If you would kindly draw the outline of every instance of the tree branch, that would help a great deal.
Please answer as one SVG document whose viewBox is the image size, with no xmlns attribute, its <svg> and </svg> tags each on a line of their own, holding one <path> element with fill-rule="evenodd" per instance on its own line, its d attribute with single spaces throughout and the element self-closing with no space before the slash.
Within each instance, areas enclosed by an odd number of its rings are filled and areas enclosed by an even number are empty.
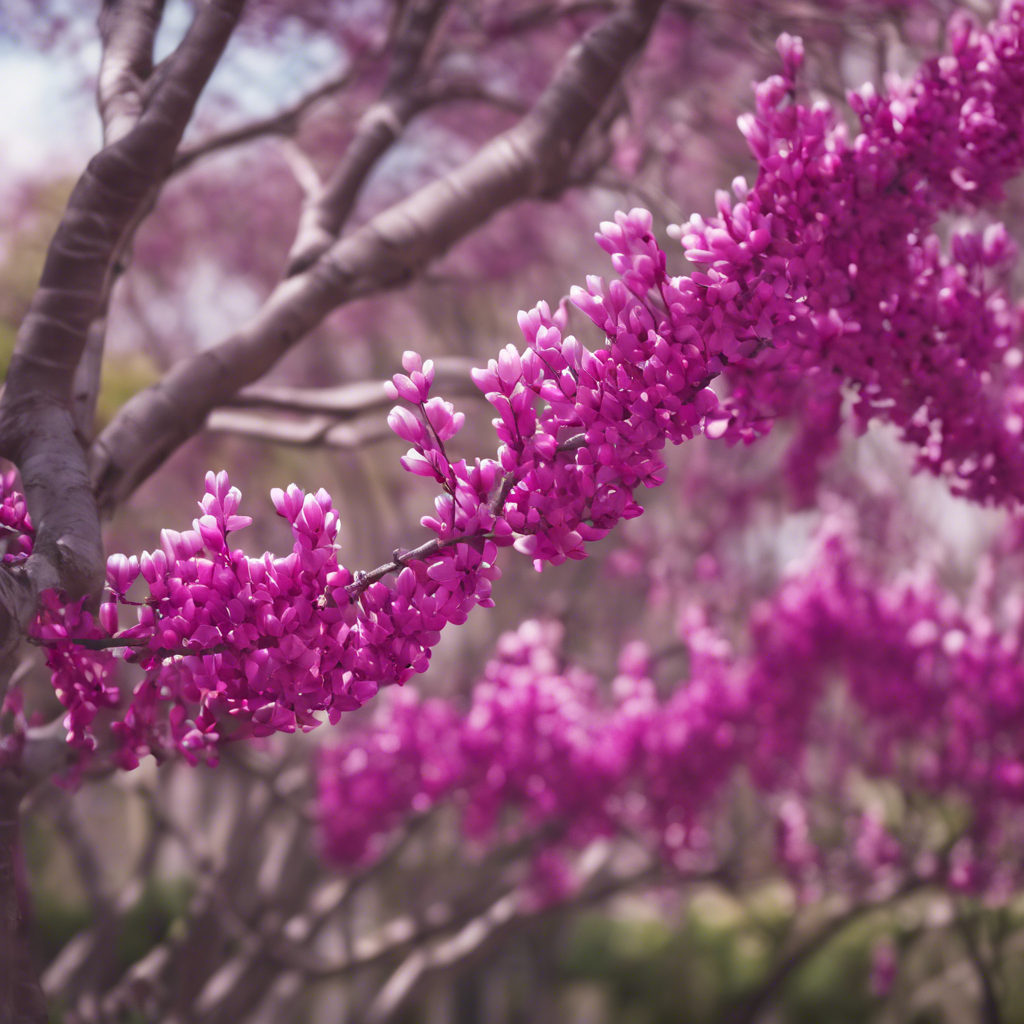
<svg viewBox="0 0 1024 1024">
<path fill-rule="evenodd" d="M 30 959 L 27 902 L 20 860 L 19 827 L 19 805 L 24 790 L 20 779 L 13 771 L 0 771 L 0 1024 L 45 1024 L 47 1018 L 41 989 Z"/>
<path fill-rule="evenodd" d="M 198 96 L 218 60 L 240 12 L 244 0 L 213 0 L 201 9 L 168 66 L 166 76 L 130 132 L 94 157 L 73 192 L 48 252 L 40 284 L 19 331 L 0 408 L 0 453 L 18 466 L 30 512 L 36 525 L 35 548 L 25 566 L 4 575 L 0 590 L 0 650 L 7 649 L 33 615 L 39 590 L 60 586 L 73 599 L 95 591 L 102 582 L 103 558 L 98 517 L 90 486 L 84 452 L 76 438 L 70 406 L 73 381 L 90 328 L 100 310 L 114 258 L 124 236 L 153 188 L 165 175 Z"/>
<path fill-rule="evenodd" d="M 977 923 L 969 920 L 962 914 L 958 914 L 956 921 L 957 929 L 963 940 L 969 959 L 979 983 L 981 1000 L 980 1017 L 983 1024 L 1004 1024 L 1000 1001 L 992 971 L 981 949 L 974 927 Z"/>
<path fill-rule="evenodd" d="M 109 146 L 129 133 L 136 126 L 144 106 L 143 87 L 153 70 L 153 43 L 163 15 L 164 0 L 104 0 L 98 22 L 103 51 L 97 83 L 97 102 L 103 126 L 104 145 Z"/>
<path fill-rule="evenodd" d="M 352 65 L 343 73 L 330 79 L 311 91 L 294 103 L 276 114 L 255 120 L 180 149 L 172 164 L 171 174 L 179 173 L 207 155 L 270 135 L 292 136 L 308 111 L 320 101 L 345 88 L 352 80 L 356 65 Z"/>
<path fill-rule="evenodd" d="M 406 125 L 427 104 L 427 96 L 418 86 L 418 79 L 426 52 L 447 0 L 414 0 L 403 10 L 395 39 L 392 63 L 380 99 L 367 110 L 359 122 L 354 136 L 334 171 L 317 196 L 303 205 L 296 237 L 288 258 L 287 275 L 292 276 L 310 267 L 332 244 L 340 232 L 370 171 L 400 135 Z"/>
<path fill-rule="evenodd" d="M 564 903 L 532 908 L 523 905 L 520 893 L 512 892 L 495 901 L 485 912 L 468 922 L 455 934 L 440 940 L 433 945 L 416 948 L 393 973 L 377 995 L 363 1019 L 366 1024 L 385 1024 L 396 1016 L 425 978 L 438 971 L 455 968 L 497 938 L 518 925 L 524 925 L 550 915 L 569 913 L 605 900 L 636 885 L 651 882 L 656 876 L 658 868 L 647 866 L 641 869 L 609 878 L 597 885 L 583 887 L 577 895 Z"/>
<path fill-rule="evenodd" d="M 352 451 L 388 438 L 391 434 L 385 417 L 381 414 L 372 415 L 352 421 L 340 423 L 327 416 L 315 416 L 298 419 L 284 419 L 243 411 L 221 409 L 212 411 L 207 421 L 206 430 L 217 433 L 228 433 L 276 444 L 304 447 L 324 447 L 347 451 Z"/>
<path fill-rule="evenodd" d="M 11 651 L 35 613 L 40 591 L 60 587 L 72 600 L 96 593 L 103 584 L 104 562 L 98 514 L 72 412 L 72 388 L 91 327 L 103 310 L 117 253 L 155 188 L 164 178 L 194 106 L 235 25 L 244 0 L 212 0 L 198 11 L 158 86 L 140 100 L 141 74 L 147 69 L 160 9 L 159 0 L 112 0 L 105 5 L 102 26 L 105 56 L 98 93 L 107 137 L 114 140 L 92 159 L 73 191 L 47 253 L 41 279 L 17 338 L 0 407 L 0 454 L 17 465 L 35 529 L 33 554 L 23 565 L 0 572 L 0 667 L 12 665 Z M 41 991 L 27 952 L 27 915 L 16 872 L 19 803 L 28 781 L 19 751 L 0 760 L 0 1022 L 46 1020 Z M 0 685 L 0 700 L 6 691 L 6 678 Z"/>
<path fill-rule="evenodd" d="M 363 381 L 327 388 L 311 388 L 271 385 L 251 387 L 228 400 L 228 407 L 212 410 L 206 422 L 207 431 L 233 433 L 275 443 L 304 446 L 320 445 L 349 450 L 392 436 L 384 413 L 394 402 L 387 396 L 383 381 Z M 435 384 L 449 395 L 483 397 L 469 375 L 473 360 L 460 357 L 438 357 L 435 361 Z M 290 419 L 278 414 L 297 414 Z"/>
<path fill-rule="evenodd" d="M 518 124 L 494 139 L 463 165 L 401 201 L 334 245 L 308 270 L 279 284 L 255 319 L 227 340 L 179 363 L 160 383 L 132 398 L 92 446 L 92 479 L 101 508 L 110 508 L 124 499 L 178 447 L 200 429 L 211 409 L 226 403 L 241 387 L 262 377 L 275 362 L 335 308 L 353 299 L 400 285 L 501 209 L 518 200 L 547 193 L 561 177 L 586 130 L 645 41 L 661 5 L 661 0 L 634 0 L 593 29 L 574 47 L 537 103 Z"/>
<path fill-rule="evenodd" d="M 506 17 L 499 17 L 487 25 L 490 34 L 515 35 L 543 28 L 558 20 L 609 10 L 613 5 L 613 0 L 556 0 L 556 2 L 546 2 L 520 11 Z"/>
<path fill-rule="evenodd" d="M 231 407 L 301 413 L 316 413 L 343 418 L 352 418 L 372 411 L 389 409 L 394 403 L 387 395 L 384 381 L 361 381 L 328 388 L 312 388 L 275 385 L 259 385 L 246 389 L 231 397 L 225 404 Z M 475 360 L 456 356 L 440 356 L 433 359 L 435 371 L 434 386 L 448 394 L 481 396 L 481 392 L 472 380 L 470 372 Z"/>
</svg>

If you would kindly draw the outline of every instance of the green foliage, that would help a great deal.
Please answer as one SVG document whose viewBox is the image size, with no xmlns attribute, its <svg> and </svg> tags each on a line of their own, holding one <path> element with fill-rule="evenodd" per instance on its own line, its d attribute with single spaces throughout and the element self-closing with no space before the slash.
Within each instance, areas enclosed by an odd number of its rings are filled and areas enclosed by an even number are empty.
<svg viewBox="0 0 1024 1024">
<path fill-rule="evenodd" d="M 139 391 L 155 383 L 160 375 L 158 368 L 148 356 L 138 352 L 108 354 L 104 360 L 101 379 L 101 386 L 97 403 L 97 429 L 102 429 L 125 403 Z"/>
<path fill-rule="evenodd" d="M 713 888 L 700 892 L 691 900 L 682 925 L 673 928 L 654 918 L 616 920 L 599 911 L 581 917 L 572 930 L 562 966 L 569 980 L 600 985 L 609 995 L 609 1020 L 643 1024 L 721 1024 L 762 986 L 779 963 L 785 933 L 793 926 L 795 909 L 784 886 L 769 884 L 740 900 Z M 868 984 L 871 950 L 880 935 L 889 934 L 896 925 L 891 917 L 883 915 L 846 929 L 793 973 L 771 1004 L 780 1015 L 772 1019 L 789 1024 L 856 1024 L 876 1019 L 881 1000 L 871 995 Z"/>
<path fill-rule="evenodd" d="M 0 319 L 0 380 L 4 379 L 6 375 L 6 371 L 12 354 L 16 337 L 16 329 L 13 324 Z"/>
</svg>

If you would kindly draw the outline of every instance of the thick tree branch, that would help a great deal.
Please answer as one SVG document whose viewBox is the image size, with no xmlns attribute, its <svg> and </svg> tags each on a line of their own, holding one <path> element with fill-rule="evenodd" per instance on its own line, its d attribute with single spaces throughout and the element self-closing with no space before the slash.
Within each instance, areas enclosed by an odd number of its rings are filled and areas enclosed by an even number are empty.
<svg viewBox="0 0 1024 1024">
<path fill-rule="evenodd" d="M 14 771 L 0 771 L 0 1024 L 45 1024 L 47 1019 L 42 992 L 30 960 L 28 934 L 29 923 L 18 839 L 19 829 L 19 805 L 24 790 L 20 779 Z"/>
<path fill-rule="evenodd" d="M 104 145 L 108 146 L 127 135 L 137 124 L 144 107 L 144 85 L 153 70 L 153 43 L 162 18 L 164 0 L 105 0 L 99 19 L 99 28 L 103 46 L 103 54 L 97 82 L 97 102 L 103 126 Z"/>
<path fill-rule="evenodd" d="M 114 260 L 125 236 L 157 182 L 163 180 L 198 96 L 219 58 L 242 7 L 243 0 L 214 0 L 201 9 L 168 66 L 166 74 L 132 129 L 93 158 L 73 192 L 49 250 L 38 289 L 20 328 L 0 409 L 0 453 L 18 466 L 36 530 L 34 553 L 23 568 L 3 576 L 0 586 L 0 650 L 9 646 L 33 614 L 39 590 L 61 586 L 73 599 L 95 590 L 102 580 L 103 560 L 98 517 L 71 409 L 72 386 L 91 326 L 102 309 Z M 128 48 L 119 30 L 109 29 L 109 47 Z M 126 66 L 137 67 L 137 49 L 133 49 Z"/>
<path fill-rule="evenodd" d="M 101 508 L 110 508 L 126 498 L 163 461 L 202 426 L 210 410 L 226 403 L 241 387 L 262 377 L 275 362 L 334 309 L 350 300 L 402 284 L 501 209 L 521 199 L 550 193 L 565 171 L 580 140 L 621 77 L 626 65 L 642 49 L 662 0 L 633 0 L 592 30 L 574 47 L 537 103 L 518 124 L 494 139 L 463 165 L 386 210 L 358 230 L 336 242 L 308 271 L 280 283 L 255 319 L 227 340 L 179 363 L 159 384 L 135 396 L 120 412 L 92 447 L 92 479 Z"/>
<path fill-rule="evenodd" d="M 111 284 L 113 265 L 125 238 L 166 173 L 195 104 L 235 25 L 244 0 L 212 0 L 199 10 L 187 34 L 170 59 L 160 84 L 140 100 L 139 87 L 147 70 L 161 4 L 147 0 L 107 2 L 101 28 L 105 47 L 98 95 L 109 144 L 94 157 L 74 189 L 48 251 L 39 285 L 17 337 L 0 406 L 0 455 L 17 465 L 35 529 L 33 553 L 23 566 L 0 573 L 0 668 L 12 665 L 11 651 L 35 613 L 40 591 L 59 587 L 72 599 L 95 593 L 102 584 L 104 565 L 99 519 L 72 410 L 73 386 L 91 326 L 103 312 Z M 6 755 L 0 766 L 0 1022 L 46 1020 L 41 993 L 28 953 L 24 901 L 16 871 L 19 802 L 29 780 L 17 756 Z"/>
</svg>

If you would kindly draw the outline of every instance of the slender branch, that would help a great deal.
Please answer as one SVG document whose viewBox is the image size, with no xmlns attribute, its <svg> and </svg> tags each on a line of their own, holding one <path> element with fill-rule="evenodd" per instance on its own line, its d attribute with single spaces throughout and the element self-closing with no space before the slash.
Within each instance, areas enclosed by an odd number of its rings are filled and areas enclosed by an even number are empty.
<svg viewBox="0 0 1024 1024">
<path fill-rule="evenodd" d="M 413 0 L 402 12 L 394 43 L 393 58 L 381 97 L 366 112 L 359 122 L 354 136 L 331 176 L 317 195 L 303 206 L 295 239 L 288 258 L 287 275 L 292 276 L 312 266 L 337 238 L 370 171 L 401 134 L 407 124 L 427 104 L 427 96 L 418 86 L 418 79 L 427 50 L 447 0 Z"/>
<path fill-rule="evenodd" d="M 115 649 L 145 650 L 148 656 L 158 659 L 163 659 L 179 656 L 192 656 L 201 657 L 225 652 L 229 647 L 225 644 L 220 644 L 209 647 L 199 648 L 178 647 L 174 648 L 149 648 L 153 637 L 115 637 L 81 638 L 72 637 L 50 638 L 29 637 L 28 642 L 36 646 L 45 647 L 58 647 L 69 643 L 84 649 L 97 651 Z"/>
<path fill-rule="evenodd" d="M 383 381 L 364 381 L 326 388 L 311 388 L 274 385 L 260 385 L 246 389 L 231 397 L 225 404 L 234 407 L 326 414 L 341 418 L 357 416 L 376 409 L 388 409 L 395 403 L 388 396 Z M 452 356 L 442 356 L 434 359 L 435 375 L 435 387 L 448 393 L 480 396 L 479 388 L 473 383 L 470 372 L 475 361 L 467 358 Z"/>
<path fill-rule="evenodd" d="M 971 922 L 961 914 L 956 917 L 957 928 L 962 938 L 980 987 L 981 995 L 981 1024 L 1003 1024 L 1003 1016 L 994 978 L 991 970 L 982 951 Z"/>
<path fill-rule="evenodd" d="M 180 173 L 205 156 L 270 135 L 293 136 L 303 119 L 316 104 L 342 90 L 351 82 L 359 65 L 354 63 L 345 72 L 330 79 L 314 89 L 286 108 L 271 116 L 254 120 L 238 127 L 213 135 L 194 144 L 181 147 L 172 164 L 171 175 Z"/>
<path fill-rule="evenodd" d="M 222 906 L 246 897 L 253 886 L 249 868 L 254 853 L 261 851 L 257 839 L 276 805 L 270 798 L 270 790 L 261 782 L 241 795 L 228 842 L 200 850 L 195 829 L 181 827 L 173 814 L 163 807 L 156 794 L 140 787 L 154 820 L 180 843 L 202 880 L 188 911 L 187 927 L 170 934 L 133 966 L 102 996 L 101 1009 L 110 1018 L 118 1018 L 126 1009 L 144 1007 L 146 1020 L 162 1020 L 169 1003 L 180 1014 L 190 1015 L 196 998 L 216 964 L 225 938 L 221 928 Z"/>
<path fill-rule="evenodd" d="M 279 284 L 255 319 L 225 341 L 179 363 L 159 384 L 137 395 L 119 413 L 92 447 L 92 479 L 101 508 L 110 508 L 124 499 L 178 447 L 200 429 L 211 409 L 224 404 L 240 388 L 257 379 L 331 311 L 350 300 L 402 284 L 499 210 L 520 199 L 546 194 L 562 176 L 578 143 L 614 88 L 627 64 L 644 45 L 662 0 L 634 0 L 589 32 L 570 53 L 534 107 L 518 124 L 494 139 L 463 165 L 370 220 L 366 225 L 339 240 L 308 270 Z"/>
<path fill-rule="evenodd" d="M 391 436 L 384 411 L 394 403 L 387 395 L 383 382 L 365 381 L 328 388 L 311 388 L 280 386 L 259 386 L 247 389 L 230 399 L 229 407 L 212 410 L 206 422 L 207 431 L 233 433 L 275 443 L 305 446 L 323 445 L 337 449 L 352 450 Z M 435 362 L 435 384 L 450 393 L 483 397 L 470 376 L 471 360 L 458 357 L 439 357 Z M 283 418 L 266 412 L 310 414 L 299 418 Z"/>
<path fill-rule="evenodd" d="M 891 905 L 924 888 L 926 883 L 919 879 L 912 879 L 887 898 L 873 902 L 855 903 L 845 911 L 833 917 L 782 960 L 753 994 L 745 1000 L 729 1019 L 729 1024 L 755 1024 L 761 1013 L 776 998 L 792 975 L 848 926 L 863 917 L 877 910 Z"/>
<path fill-rule="evenodd" d="M 329 416 L 315 416 L 297 420 L 284 420 L 253 413 L 228 409 L 219 409 L 212 412 L 207 420 L 206 430 L 216 433 L 229 433 L 271 443 L 304 446 L 324 446 L 353 450 L 385 437 L 388 432 L 386 421 L 366 424 L 338 424 Z"/>
<path fill-rule="evenodd" d="M 312 161 L 296 143 L 292 138 L 285 138 L 281 145 L 281 152 L 304 196 L 308 198 L 316 194 L 323 186 L 318 172 Z"/>
<path fill-rule="evenodd" d="M 561 904 L 530 908 L 523 905 L 520 892 L 512 892 L 495 901 L 485 912 L 466 923 L 455 935 L 441 940 L 432 947 L 417 947 L 394 972 L 377 995 L 363 1019 L 366 1024 L 384 1024 L 393 1019 L 428 976 L 442 970 L 454 968 L 481 950 L 485 945 L 511 929 L 554 914 L 562 915 L 576 911 L 587 905 L 598 903 L 637 885 L 650 882 L 656 877 L 657 867 L 646 867 L 619 877 L 613 877 L 598 885 L 583 888 L 577 896 Z"/>
<path fill-rule="evenodd" d="M 528 107 L 521 99 L 509 94 L 495 91 L 477 81 L 469 81 L 454 79 L 428 84 L 424 89 L 424 105 L 430 107 L 459 102 L 472 102 L 485 104 L 521 117 L 528 111 Z"/>
<path fill-rule="evenodd" d="M 288 924 L 281 934 L 264 934 L 260 942 L 264 952 L 277 963 L 299 971 L 311 978 L 342 978 L 380 964 L 438 936 L 460 929 L 477 916 L 493 901 L 496 887 L 508 892 L 512 891 L 495 882 L 500 866 L 524 855 L 544 837 L 554 835 L 557 831 L 549 827 L 523 836 L 520 840 L 494 850 L 476 869 L 482 883 L 448 903 L 434 906 L 425 922 L 421 913 L 408 913 L 392 920 L 372 933 L 361 937 L 337 959 L 326 959 L 309 948 L 319 928 L 335 910 L 343 908 L 352 892 L 363 884 L 363 878 L 372 876 L 400 853 L 411 833 L 406 832 L 375 862 L 351 879 L 348 886 L 332 893 L 319 910 L 312 909 L 312 924 L 300 929 L 301 944 L 289 940 L 285 935 L 290 929 Z M 406 827 L 415 831 L 429 817 L 430 811 L 421 817 L 410 819 Z"/>
<path fill-rule="evenodd" d="M 50 1000 L 59 997 L 67 1004 L 72 1002 L 84 980 L 94 975 L 110 948 L 110 943 L 116 941 L 125 918 L 140 905 L 146 891 L 146 880 L 151 872 L 164 836 L 164 830 L 155 824 L 150 829 L 130 879 L 120 886 L 107 915 L 99 919 L 94 918 L 86 929 L 73 936 L 47 966 L 42 977 L 43 991 Z"/>
</svg>

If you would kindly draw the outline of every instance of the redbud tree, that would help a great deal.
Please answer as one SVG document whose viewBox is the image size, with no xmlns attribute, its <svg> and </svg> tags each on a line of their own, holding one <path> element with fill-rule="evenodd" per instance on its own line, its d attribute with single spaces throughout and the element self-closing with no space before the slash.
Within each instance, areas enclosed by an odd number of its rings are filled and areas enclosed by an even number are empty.
<svg viewBox="0 0 1024 1024">
<path fill-rule="evenodd" d="M 643 889 L 667 917 L 709 887 L 738 899 L 783 881 L 801 928 L 732 1000 L 733 1019 L 753 1022 L 808 960 L 852 921 L 904 904 L 912 924 L 874 945 L 868 1009 L 905 1013 L 927 996 L 914 951 L 943 940 L 969 969 L 968 1003 L 986 1021 L 1002 1020 L 1013 998 L 1002 955 L 1017 935 L 1024 780 L 1020 500 L 1024 486 L 1021 306 L 1014 296 L 1017 174 L 1024 168 L 1024 3 L 1009 0 L 989 17 L 927 5 L 603 3 L 363 5 L 207 0 L 169 46 L 176 13 L 157 0 L 105 0 L 96 91 L 104 141 L 70 192 L 19 325 L 0 405 L 3 553 L 0 624 L 5 685 L 0 753 L 0 1003 L 4 1020 L 85 1019 L 316 1019 L 340 992 L 352 1020 L 396 1020 L 480 954 L 627 889 Z M 207 472 L 197 518 L 167 524 L 143 551 L 105 545 L 100 523 L 203 429 L 272 442 L 364 452 L 388 433 L 409 448 L 372 486 L 434 508 L 374 556 L 346 551 L 346 514 L 362 496 L 280 481 L 269 495 L 292 544 L 259 556 L 244 532 L 273 533 L 236 487 L 246 465 Z M 456 304 L 557 255 L 593 219 L 599 248 L 573 248 L 573 283 L 518 314 L 518 341 L 475 337 L 460 361 L 421 319 L 443 287 Z M 51 802 L 92 917 L 37 973 L 18 819 Z M 330 55 L 335 73 L 272 114 L 244 120 L 247 96 L 227 78 L 233 47 L 274 54 L 296 37 Z M 118 897 L 108 851 L 82 826 L 102 786 L 133 786 L 150 829 Z M 196 877 L 187 908 L 128 961 L 108 952 L 151 890 L 166 843 Z M 179 308 L 214 273 L 258 296 L 222 341 L 189 337 Z M 78 23 L 50 4 L 15 12 L 21 43 L 73 48 Z M 153 381 L 104 413 L 101 371 L 144 345 Z M 400 302 L 406 344 L 364 342 Z M 966 569 L 938 542 L 951 521 L 975 556 Z M 574 581 L 554 599 L 516 565 Z M 461 670 L 451 652 L 461 628 L 482 640 Z M 311 334 L 325 356 L 274 366 Z M 310 389 L 310 380 L 354 378 L 361 366 L 389 379 Z M 180 811 L 204 792 L 210 838 Z M 510 627 L 488 646 L 481 607 Z M 530 614 L 501 619 L 503 598 Z M 516 975 L 495 970 L 509 1000 Z M 27 184 L 9 202 L 33 205 Z"/>
</svg>

